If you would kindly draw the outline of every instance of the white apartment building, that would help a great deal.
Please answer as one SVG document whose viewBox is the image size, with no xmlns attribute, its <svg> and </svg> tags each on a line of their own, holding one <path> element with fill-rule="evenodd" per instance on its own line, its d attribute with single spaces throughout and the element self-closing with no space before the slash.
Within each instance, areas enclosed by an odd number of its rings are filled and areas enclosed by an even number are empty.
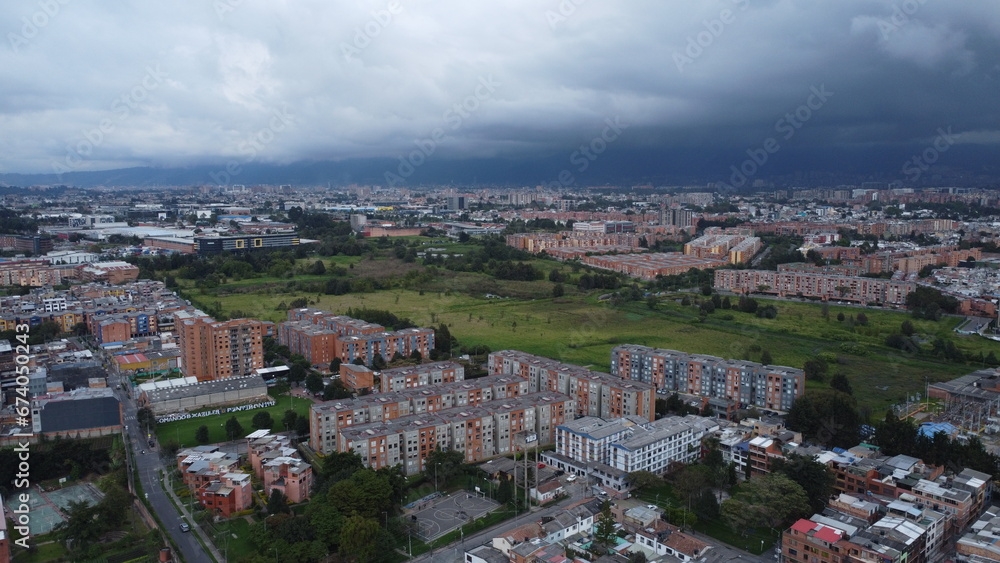
<svg viewBox="0 0 1000 563">
<path fill-rule="evenodd" d="M 701 442 L 707 433 L 718 430 L 718 425 L 711 419 L 696 416 L 686 417 L 674 417 L 659 419 L 645 427 L 632 429 L 631 436 L 611 444 L 609 465 L 624 472 L 647 471 L 657 474 L 663 474 L 673 463 L 691 463 L 697 461 L 701 454 Z"/>
</svg>

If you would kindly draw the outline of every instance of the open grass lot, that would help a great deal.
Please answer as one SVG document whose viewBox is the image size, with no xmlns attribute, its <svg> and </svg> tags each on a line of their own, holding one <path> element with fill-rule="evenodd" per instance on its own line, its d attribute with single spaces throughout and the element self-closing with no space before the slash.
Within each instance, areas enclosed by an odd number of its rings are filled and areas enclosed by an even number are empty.
<svg viewBox="0 0 1000 563">
<path fill-rule="evenodd" d="M 681 294 L 661 297 L 653 310 L 643 300 L 618 307 L 597 300 L 598 291 L 586 293 L 578 291 L 568 265 L 541 259 L 530 261 L 545 273 L 557 267 L 569 276 L 564 297 L 553 299 L 550 281 L 502 281 L 479 274 L 438 269 L 416 288 L 398 288 L 339 296 L 288 291 L 289 280 L 254 279 L 225 284 L 207 292 L 189 286 L 184 295 L 195 303 L 220 304 L 223 309 L 275 322 L 287 317 L 280 305 L 304 296 L 312 306 L 343 314 L 349 308 L 382 308 L 426 326 L 445 322 L 463 345 L 485 345 L 494 350 L 512 348 L 607 371 L 612 346 L 628 343 L 758 361 L 763 350 L 769 351 L 775 364 L 801 367 L 806 360 L 824 352 L 837 356 L 838 362 L 830 367 L 830 376 L 839 371 L 848 376 L 861 407 L 879 415 L 888 405 L 923 389 L 925 383 L 949 379 L 984 366 L 944 362 L 926 355 L 909 354 L 884 346 L 885 338 L 910 317 L 906 312 L 829 304 L 827 319 L 818 303 L 757 298 L 761 304 L 773 304 L 779 311 L 776 319 L 766 319 L 733 310 L 719 309 L 702 321 L 695 306 L 681 306 Z M 948 316 L 940 321 L 912 320 L 919 338 L 928 345 L 938 336 L 954 340 L 961 351 L 987 354 L 998 347 L 994 342 L 978 337 L 956 335 L 952 330 L 961 319 Z M 349 275 L 396 276 L 425 267 L 387 258 L 351 257 L 355 266 Z M 869 318 L 866 327 L 849 321 L 861 311 Z M 825 387 L 826 383 L 808 382 L 810 388 Z M 500 295 L 501 299 L 486 299 L 487 294 Z M 849 318 L 838 322 L 838 312 Z M 309 275 L 298 280 L 325 277 Z"/>
<path fill-rule="evenodd" d="M 268 411 L 274 420 L 276 428 L 280 428 L 282 416 L 290 408 L 307 417 L 312 401 L 292 396 L 290 404 L 289 396 L 276 397 L 277 404 L 272 407 L 194 418 L 173 422 L 158 424 L 156 430 L 158 444 L 165 444 L 171 440 L 177 440 L 182 447 L 191 447 L 199 445 L 195 439 L 195 433 L 200 425 L 205 425 L 209 430 L 209 443 L 216 443 L 229 440 L 225 434 L 224 424 L 230 417 L 235 416 L 247 433 L 253 432 L 253 427 L 251 422 L 254 415 L 262 411 Z"/>
</svg>

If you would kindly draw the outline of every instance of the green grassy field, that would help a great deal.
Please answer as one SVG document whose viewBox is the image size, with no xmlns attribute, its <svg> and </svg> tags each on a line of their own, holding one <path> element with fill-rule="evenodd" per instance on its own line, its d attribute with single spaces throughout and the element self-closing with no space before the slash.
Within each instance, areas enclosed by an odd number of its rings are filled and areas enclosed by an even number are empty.
<svg viewBox="0 0 1000 563">
<path fill-rule="evenodd" d="M 886 338 L 911 316 L 901 311 L 830 305 L 825 319 L 820 304 L 757 298 L 761 304 L 773 304 L 779 311 L 776 319 L 765 319 L 732 310 L 719 309 L 702 321 L 695 306 L 681 306 L 681 294 L 661 298 L 654 311 L 643 300 L 618 307 L 596 300 L 599 292 L 581 293 L 572 281 L 565 283 L 566 295 L 557 299 L 551 298 L 553 283 L 541 280 L 528 282 L 496 280 L 480 274 L 439 270 L 418 289 L 397 288 L 338 296 L 290 291 L 286 287 L 291 280 L 255 279 L 226 284 L 208 292 L 189 286 L 184 295 L 195 303 L 220 304 L 222 309 L 272 321 L 284 321 L 287 312 L 280 305 L 305 297 L 310 306 L 341 313 L 350 308 L 386 309 L 424 326 L 446 323 L 463 346 L 484 345 L 493 350 L 512 348 L 602 370 L 609 369 L 611 347 L 630 343 L 757 361 L 766 349 L 776 364 L 800 368 L 805 361 L 824 352 L 837 358 L 828 376 L 842 371 L 852 384 L 861 407 L 879 415 L 889 405 L 913 393 L 923 391 L 925 383 L 946 380 L 984 367 L 936 360 L 928 355 L 913 355 L 883 346 Z M 937 322 L 911 319 L 919 338 L 928 344 L 938 337 L 952 339 L 963 352 L 987 353 L 998 348 L 994 342 L 978 337 L 956 335 L 952 330 L 961 319 L 949 316 Z M 379 276 L 389 280 L 424 267 L 392 259 L 353 257 L 351 276 Z M 549 260 L 532 260 L 532 264 L 546 272 L 556 267 L 575 279 L 568 265 Z M 866 326 L 836 319 L 839 312 L 850 318 L 861 311 L 869 318 Z M 808 382 L 808 388 L 826 387 L 826 383 Z M 500 295 L 503 299 L 487 299 L 486 294 Z"/>
<path fill-rule="evenodd" d="M 262 411 L 268 411 L 274 420 L 276 430 L 281 430 L 281 420 L 286 410 L 291 409 L 302 415 L 308 415 L 309 409 L 313 403 L 309 400 L 293 396 L 290 403 L 288 395 L 280 397 L 276 398 L 277 404 L 272 407 L 194 418 L 173 422 L 158 424 L 156 428 L 156 432 L 158 443 L 165 444 L 171 440 L 177 440 L 181 447 L 191 447 L 199 445 L 195 439 L 195 434 L 199 426 L 204 425 L 209 429 L 209 443 L 215 443 L 227 441 L 223 424 L 234 415 L 248 434 L 254 430 L 251 422 L 254 415 Z"/>
</svg>

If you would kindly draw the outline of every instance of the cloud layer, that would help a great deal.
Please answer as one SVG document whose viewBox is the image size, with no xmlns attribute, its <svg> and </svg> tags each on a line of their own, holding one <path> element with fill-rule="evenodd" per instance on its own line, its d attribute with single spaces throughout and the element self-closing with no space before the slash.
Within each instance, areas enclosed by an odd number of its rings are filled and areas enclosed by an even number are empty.
<svg viewBox="0 0 1000 563">
<path fill-rule="evenodd" d="M 933 142 L 938 127 L 951 127 L 960 143 L 997 143 L 1000 132 L 1000 6 L 993 1 L 719 0 L 693 3 L 670 0 L 511 0 L 499 3 L 379 1 L 348 2 L 235 0 L 101 3 L 41 0 L 8 6 L 0 16 L 5 43 L 0 52 L 0 172 L 48 173 L 139 166 L 218 165 L 377 157 L 405 158 L 424 144 L 424 158 L 524 158 L 571 154 L 601 135 L 606 119 L 617 117 L 630 126 L 615 142 L 616 150 L 664 151 L 691 150 L 731 151 L 736 163 L 771 136 L 798 150 L 886 148 Z M 779 121 L 806 104 L 814 87 L 834 93 L 786 140 L 776 131 Z"/>
</svg>

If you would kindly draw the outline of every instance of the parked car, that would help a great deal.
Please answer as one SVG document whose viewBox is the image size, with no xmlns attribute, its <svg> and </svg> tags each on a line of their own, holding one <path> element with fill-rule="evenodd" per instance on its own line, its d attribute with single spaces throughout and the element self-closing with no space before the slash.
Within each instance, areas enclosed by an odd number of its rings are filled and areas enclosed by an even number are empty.
<svg viewBox="0 0 1000 563">
<path fill-rule="evenodd" d="M 189 532 L 190 530 L 190 525 L 185 522 L 181 522 L 180 526 L 180 530 L 183 532 Z"/>
<path fill-rule="evenodd" d="M 573 482 L 577 479 L 577 475 L 576 474 L 572 474 L 567 477 L 567 482 Z"/>
</svg>

